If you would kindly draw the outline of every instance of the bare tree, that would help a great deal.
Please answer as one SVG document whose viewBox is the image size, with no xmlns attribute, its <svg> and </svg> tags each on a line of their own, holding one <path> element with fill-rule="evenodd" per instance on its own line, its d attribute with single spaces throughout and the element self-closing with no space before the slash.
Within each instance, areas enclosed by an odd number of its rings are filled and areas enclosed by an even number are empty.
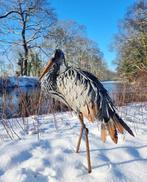
<svg viewBox="0 0 147 182">
<path fill-rule="evenodd" d="M 89 71 L 93 73 L 99 77 L 99 78 L 103 79 L 104 73 L 107 69 L 107 67 L 103 59 L 103 55 L 98 46 L 95 42 L 86 37 L 86 32 L 85 27 L 72 20 L 68 21 L 58 21 L 58 22 L 47 35 L 45 43 L 44 43 L 46 47 L 54 49 L 57 48 L 62 48 L 66 54 L 66 59 L 69 65 L 73 65 Z"/>
<path fill-rule="evenodd" d="M 44 37 L 49 31 L 52 26 L 56 21 L 56 15 L 53 8 L 51 8 L 51 7 L 47 0 L 9 0 L 9 2 L 4 0 L 1 0 L 0 5 L 1 6 L 0 13 L 0 23 L 1 27 L 0 29 L 0 33 L 2 36 L 0 38 L 1 45 L 3 45 L 3 53 L 4 51 L 8 54 L 10 50 L 22 50 L 24 56 L 22 65 L 23 67 L 23 75 L 28 75 L 28 59 L 30 50 L 40 48 Z M 10 55 L 13 55 L 12 51 Z"/>
</svg>

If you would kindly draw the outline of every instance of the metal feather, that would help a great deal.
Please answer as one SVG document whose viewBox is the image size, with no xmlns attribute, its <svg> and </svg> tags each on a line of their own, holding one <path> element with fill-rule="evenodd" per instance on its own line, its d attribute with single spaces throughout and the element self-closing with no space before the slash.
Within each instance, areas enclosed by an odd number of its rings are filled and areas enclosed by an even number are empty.
<svg viewBox="0 0 147 182">
<path fill-rule="evenodd" d="M 101 137 L 104 142 L 106 141 L 107 131 L 111 137 L 116 144 L 118 139 L 117 134 L 117 129 L 121 133 L 123 133 L 124 129 L 128 131 L 133 137 L 134 135 L 131 129 L 127 125 L 118 115 L 110 97 L 107 91 L 102 84 L 94 75 L 90 73 L 77 68 L 67 67 L 65 66 L 63 61 L 54 60 L 54 64 L 52 68 L 48 71 L 41 81 L 41 89 L 47 94 L 49 94 L 69 106 L 77 113 L 82 113 L 88 120 L 92 122 L 96 119 L 102 123 L 101 128 Z M 59 69 L 62 67 L 62 70 Z"/>
</svg>

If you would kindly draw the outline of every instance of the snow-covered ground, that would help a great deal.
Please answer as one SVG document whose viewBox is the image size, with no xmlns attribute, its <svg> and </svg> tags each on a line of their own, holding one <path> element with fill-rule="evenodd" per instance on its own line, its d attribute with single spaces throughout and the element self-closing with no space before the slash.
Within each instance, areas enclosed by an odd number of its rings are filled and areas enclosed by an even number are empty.
<svg viewBox="0 0 147 182">
<path fill-rule="evenodd" d="M 75 150 L 78 138 L 80 128 L 80 124 L 77 118 L 73 113 L 69 112 L 52 115 L 45 115 L 26 118 L 25 122 L 29 124 L 23 129 L 25 130 L 20 129 L 18 122 L 23 121 L 20 119 L 11 119 L 7 125 L 11 124 L 13 128 L 22 139 L 18 140 L 16 139 L 12 141 L 8 138 L 4 129 L 0 124 L 0 182 L 79 182 L 125 182 L 147 182 L 147 103 L 144 104 L 136 104 L 125 107 L 121 107 L 119 111 L 120 113 L 135 133 L 135 138 L 126 133 L 125 136 L 119 135 L 119 141 L 117 145 L 112 142 L 108 136 L 106 143 L 103 143 L 100 139 L 100 128 L 96 121 L 94 124 L 86 122 L 89 129 L 89 136 L 91 152 L 91 160 L 93 169 L 91 174 L 87 174 L 87 165 L 84 138 L 82 140 L 80 153 L 75 153 Z"/>
</svg>

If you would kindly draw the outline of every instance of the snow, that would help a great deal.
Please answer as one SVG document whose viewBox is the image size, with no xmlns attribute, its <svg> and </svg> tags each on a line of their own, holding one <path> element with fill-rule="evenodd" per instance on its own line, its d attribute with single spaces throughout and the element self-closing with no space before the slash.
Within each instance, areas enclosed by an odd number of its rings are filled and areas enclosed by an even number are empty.
<svg viewBox="0 0 147 182">
<path fill-rule="evenodd" d="M 107 84 L 120 83 L 122 83 L 122 81 L 118 80 L 105 80 L 100 82 L 103 82 L 101 83 Z"/>
<path fill-rule="evenodd" d="M 147 174 L 147 103 L 141 104 L 135 104 L 119 108 L 119 111 L 122 116 L 135 133 L 135 137 L 130 136 L 129 134 L 125 133 L 125 140 L 123 135 L 119 135 L 119 142 L 117 145 L 113 143 L 109 137 L 104 144 L 100 139 L 100 126 L 96 123 L 88 123 L 86 120 L 86 124 L 89 129 L 89 136 L 91 153 L 92 173 L 88 174 L 87 171 L 87 164 L 85 147 L 84 136 L 82 141 L 80 153 L 75 153 L 76 146 L 79 134 L 80 124 L 76 116 L 72 112 L 58 113 L 52 115 L 32 116 L 28 118 L 25 118 L 25 123 L 23 131 L 17 124 L 22 122 L 22 118 L 16 119 L 10 119 L 9 122 L 17 132 L 21 138 L 21 140 L 16 139 L 11 141 L 7 136 L 4 130 L 0 124 L 0 182 L 63 182 L 98 182 L 96 181 L 105 182 L 139 182 L 137 181 L 146 182 Z"/>
<path fill-rule="evenodd" d="M 10 88 L 19 87 L 17 86 L 22 87 L 34 87 L 39 85 L 39 82 L 37 77 L 21 76 L 18 77 L 14 76 L 10 76 L 4 79 L 0 78 L 0 88 L 7 87 L 5 88 Z"/>
</svg>

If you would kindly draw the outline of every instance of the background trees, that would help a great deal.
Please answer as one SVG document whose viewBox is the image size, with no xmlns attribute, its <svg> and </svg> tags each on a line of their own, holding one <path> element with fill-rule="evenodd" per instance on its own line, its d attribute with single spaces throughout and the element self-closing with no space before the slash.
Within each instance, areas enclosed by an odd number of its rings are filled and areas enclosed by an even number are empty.
<svg viewBox="0 0 147 182">
<path fill-rule="evenodd" d="M 117 60 L 118 68 L 117 68 L 119 73 L 122 77 L 127 79 L 130 81 L 135 81 L 142 75 L 147 74 L 147 5 L 144 0 L 139 0 L 141 1 L 136 1 L 133 6 L 132 6 L 128 9 L 124 18 L 120 23 L 119 28 L 119 33 L 116 35 L 115 40 L 115 48 L 117 51 Z"/>
<path fill-rule="evenodd" d="M 19 62 L 21 66 L 21 72 L 20 70 L 21 75 L 28 75 L 29 73 L 29 67 L 28 62 L 30 51 L 34 51 L 32 50 L 40 48 L 44 37 L 51 27 L 56 21 L 56 15 L 54 11 L 51 7 L 47 0 L 9 0 L 9 2 L 2 0 L 0 6 L 1 4 L 0 15 L 0 26 L 1 24 L 0 32 L 1 36 L 0 38 L 0 42 L 3 47 L 1 46 L 2 53 L 13 56 L 14 50 L 19 50 L 19 53 L 21 49 L 21 59 L 19 59 Z"/>
<path fill-rule="evenodd" d="M 42 66 L 45 62 L 49 58 L 51 53 L 53 53 L 54 49 L 59 48 L 63 49 L 66 55 L 66 59 L 69 65 L 73 65 L 89 71 L 93 73 L 101 79 L 111 79 L 109 75 L 112 75 L 108 69 L 103 57 L 103 54 L 97 44 L 86 36 L 86 28 L 82 25 L 80 25 L 76 22 L 72 20 L 70 21 L 59 21 L 57 18 L 56 13 L 47 0 L 9 0 L 9 2 L 2 0 L 0 2 L 0 60 L 8 60 L 10 66 L 13 65 L 13 69 L 17 75 L 29 75 L 38 76 Z"/>
<path fill-rule="evenodd" d="M 86 35 L 85 27 L 81 25 L 74 21 L 58 21 L 58 23 L 53 26 L 51 32 L 50 30 L 47 36 L 46 35 L 45 43 L 46 47 L 54 49 L 63 47 L 61 48 L 65 51 L 66 59 L 69 65 L 73 65 L 89 71 L 93 73 L 101 79 L 107 79 L 107 74 L 105 73 L 109 70 L 107 70 L 107 66 L 104 61 L 102 52 L 100 50 L 97 44 L 93 41 L 87 38 Z"/>
<path fill-rule="evenodd" d="M 43 65 L 43 62 L 39 56 L 40 55 L 36 52 L 32 52 L 31 49 L 28 57 L 27 72 L 29 73 L 26 75 L 31 76 L 38 76 L 38 77 L 40 76 Z M 17 69 L 16 73 L 19 77 L 19 75 L 23 75 L 23 59 L 24 61 L 23 53 L 20 52 L 18 53 L 19 57 L 18 55 Z"/>
</svg>

